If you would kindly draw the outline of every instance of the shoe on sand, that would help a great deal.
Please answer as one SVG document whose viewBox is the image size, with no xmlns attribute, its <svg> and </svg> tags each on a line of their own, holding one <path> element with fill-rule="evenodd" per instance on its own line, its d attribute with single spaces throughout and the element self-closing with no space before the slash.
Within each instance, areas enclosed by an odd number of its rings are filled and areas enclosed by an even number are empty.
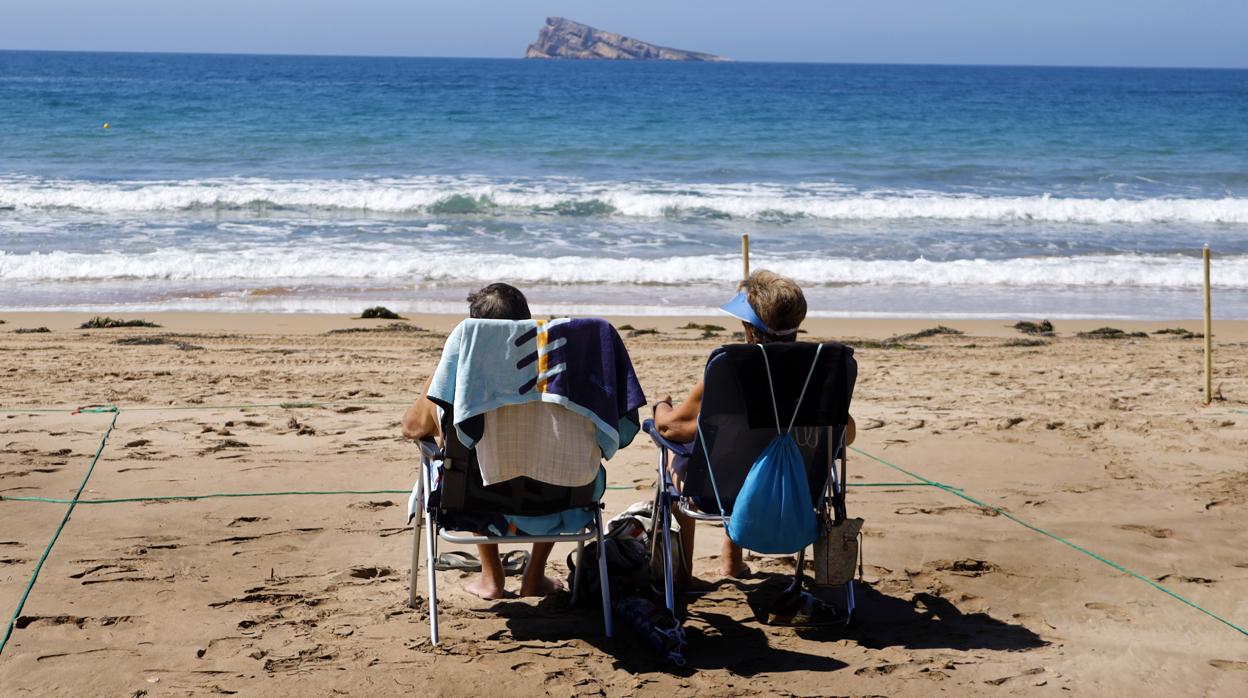
<svg viewBox="0 0 1248 698">
<path fill-rule="evenodd" d="M 802 591 L 796 594 L 787 593 L 780 598 L 773 609 L 768 612 L 767 624 L 779 626 L 806 627 L 818 627 L 845 624 L 846 618 L 834 605 L 821 601 L 808 592 Z"/>
</svg>

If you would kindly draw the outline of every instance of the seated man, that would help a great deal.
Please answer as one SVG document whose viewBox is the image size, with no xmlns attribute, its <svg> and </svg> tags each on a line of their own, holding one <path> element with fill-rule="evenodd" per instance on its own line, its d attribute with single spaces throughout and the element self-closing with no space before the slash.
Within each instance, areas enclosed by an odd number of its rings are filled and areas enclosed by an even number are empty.
<svg viewBox="0 0 1248 698">
<path fill-rule="evenodd" d="M 530 319 L 531 315 L 526 298 L 518 289 L 503 283 L 494 283 L 468 296 L 470 318 L 514 320 Z M 432 375 L 421 391 L 421 396 L 406 412 L 402 420 L 402 431 L 405 438 L 416 440 L 432 437 L 442 439 L 439 409 L 427 396 L 432 380 Z M 484 599 L 497 599 L 506 597 L 505 573 L 496 544 L 478 544 L 478 550 L 482 568 L 480 577 L 466 586 L 468 591 Z M 561 581 L 544 575 L 545 567 L 554 543 L 535 543 L 521 583 L 520 596 L 544 596 L 565 588 Z"/>
<path fill-rule="evenodd" d="M 739 285 L 739 294 L 721 309 L 742 321 L 746 342 L 758 344 L 785 341 L 795 341 L 799 326 L 806 316 L 807 306 L 802 289 L 790 279 L 766 270 L 757 270 Z M 679 407 L 673 407 L 671 397 L 665 397 L 654 405 L 654 422 L 663 438 L 677 442 L 693 442 L 697 432 L 697 422 L 702 404 L 704 385 L 701 379 Z M 691 563 L 695 536 L 695 520 L 675 509 L 674 513 L 680 524 L 682 545 L 689 565 L 677 571 L 677 583 L 686 588 L 692 579 Z M 744 563 L 742 549 L 725 534 L 722 547 L 720 568 L 723 575 L 738 578 L 749 574 L 749 567 Z M 677 458 L 669 461 L 669 472 L 678 489 L 683 487 L 686 461 Z M 855 436 L 855 423 L 851 416 L 846 429 L 845 444 L 853 443 Z"/>
</svg>

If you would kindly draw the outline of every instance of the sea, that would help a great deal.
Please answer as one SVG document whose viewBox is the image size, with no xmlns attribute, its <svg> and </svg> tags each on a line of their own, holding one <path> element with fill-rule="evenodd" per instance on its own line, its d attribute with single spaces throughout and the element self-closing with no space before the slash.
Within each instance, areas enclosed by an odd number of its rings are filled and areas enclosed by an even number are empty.
<svg viewBox="0 0 1248 698">
<path fill-rule="evenodd" d="M 1209 70 L 758 63 L 698 63 L 107 53 L 0 52 L 0 310 L 352 312 L 380 304 L 397 311 L 463 313 L 466 292 L 495 280 L 517 284 L 541 313 L 689 314 L 710 312 L 731 295 L 742 273 L 741 235 L 750 237 L 751 266 L 790 275 L 806 289 L 812 316 L 1195 319 L 1203 315 L 1201 246 L 1211 246 L 1214 317 L 1248 319 L 1248 70 Z"/>
</svg>

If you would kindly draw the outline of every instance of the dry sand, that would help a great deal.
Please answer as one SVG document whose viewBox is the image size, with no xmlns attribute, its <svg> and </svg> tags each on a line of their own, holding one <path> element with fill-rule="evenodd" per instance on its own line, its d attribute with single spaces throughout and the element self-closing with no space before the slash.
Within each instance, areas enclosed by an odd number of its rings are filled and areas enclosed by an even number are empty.
<svg viewBox="0 0 1248 698">
<path fill-rule="evenodd" d="M 1054 695 L 1242 695 L 1248 687 L 1248 638 L 1152 587 L 987 510 L 930 487 L 860 488 L 850 492 L 850 513 L 866 517 L 866 579 L 856 628 L 796 631 L 759 624 L 748 603 L 773 590 L 790 562 L 754 557 L 755 579 L 739 582 L 716 575 L 717 529 L 702 530 L 695 572 L 716 588 L 689 605 L 689 670 L 670 670 L 624 628 L 606 642 L 595 610 L 569 608 L 565 598 L 485 602 L 465 594 L 459 573 L 441 573 L 443 645 L 429 645 L 426 607 L 406 608 L 409 539 L 402 494 L 245 498 L 78 506 L 51 554 L 0 660 L 0 695 L 483 695 L 839 695 L 1021 694 Z M 943 321 L 966 334 L 919 339 L 902 348 L 874 348 L 867 342 L 937 324 L 929 321 L 812 321 L 810 337 L 857 342 L 860 380 L 853 407 L 862 449 L 979 497 L 1124 565 L 1243 626 L 1248 619 L 1248 324 L 1220 323 L 1215 367 L 1225 400 L 1201 406 L 1201 342 L 1161 335 L 1123 340 L 1077 340 L 1073 332 L 1105 324 L 1152 331 L 1162 324 L 1057 322 L 1059 336 L 1040 346 L 1008 346 L 1019 334 L 998 321 Z M 397 437 L 400 407 L 236 409 L 210 405 L 299 401 L 407 401 L 431 370 L 453 317 L 411 318 L 428 332 L 326 333 L 386 324 L 337 316 L 148 314 L 162 329 L 76 330 L 81 314 L 0 315 L 0 407 L 110 404 L 193 408 L 122 412 L 83 497 L 92 498 L 283 490 L 404 489 L 413 481 L 417 450 Z M 112 414 L 0 413 L 0 496 L 72 497 Z M 710 349 L 725 340 L 673 329 L 687 320 L 620 318 L 619 322 L 663 331 L 626 340 L 648 396 L 681 395 L 693 384 Z M 0 501 L 0 612 L 6 622 L 64 511 L 64 505 Z M 607 492 L 609 514 L 652 495 L 655 448 L 643 437 L 608 463 L 609 482 L 636 488 Z M 854 482 L 898 482 L 908 478 L 857 454 L 849 464 Z M 197 346 L 114 344 L 129 337 L 160 337 Z M 17 327 L 49 326 L 47 334 L 13 334 Z M 561 574 L 568 545 L 554 554 Z"/>
</svg>

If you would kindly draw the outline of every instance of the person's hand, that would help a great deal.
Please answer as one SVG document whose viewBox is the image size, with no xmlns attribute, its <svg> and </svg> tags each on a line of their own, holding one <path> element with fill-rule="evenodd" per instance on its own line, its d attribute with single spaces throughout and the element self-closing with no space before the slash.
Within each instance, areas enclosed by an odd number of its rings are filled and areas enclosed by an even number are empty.
<svg viewBox="0 0 1248 698">
<path fill-rule="evenodd" d="M 666 395 L 653 405 L 653 415 L 657 418 L 658 415 L 669 410 L 673 409 L 672 403 L 672 399 L 670 395 Z"/>
</svg>

